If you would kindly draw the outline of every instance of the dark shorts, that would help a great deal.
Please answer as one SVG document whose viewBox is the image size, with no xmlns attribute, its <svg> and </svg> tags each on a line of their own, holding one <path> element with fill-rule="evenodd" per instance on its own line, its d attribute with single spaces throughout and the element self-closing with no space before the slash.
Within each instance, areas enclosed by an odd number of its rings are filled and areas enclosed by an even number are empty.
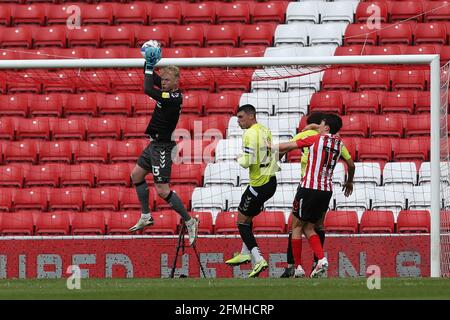
<svg viewBox="0 0 450 320">
<path fill-rule="evenodd" d="M 306 221 L 311 223 L 315 223 L 321 219 L 328 209 L 329 205 L 332 195 L 332 191 L 323 191 L 305 188 L 299 186 L 296 193 L 294 200 L 292 212 L 294 216 L 303 221 Z"/>
<path fill-rule="evenodd" d="M 240 204 L 238 208 L 239 212 L 246 216 L 252 217 L 258 215 L 263 209 L 264 203 L 272 197 L 275 193 L 277 185 L 277 181 L 275 176 L 273 176 L 268 183 L 258 187 L 254 187 L 248 186 L 244 192 L 242 196 Z"/>
<path fill-rule="evenodd" d="M 152 141 L 143 151 L 137 161 L 137 164 L 144 169 L 150 172 L 152 172 L 155 183 L 169 183 L 170 181 L 172 161 L 172 153 L 176 147 L 175 142 L 158 142 Z"/>
</svg>

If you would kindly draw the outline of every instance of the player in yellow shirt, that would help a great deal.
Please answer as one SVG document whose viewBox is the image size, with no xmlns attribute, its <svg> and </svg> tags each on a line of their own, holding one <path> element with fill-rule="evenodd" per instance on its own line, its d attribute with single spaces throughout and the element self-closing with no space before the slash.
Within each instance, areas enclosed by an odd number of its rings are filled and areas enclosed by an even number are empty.
<svg viewBox="0 0 450 320">
<path fill-rule="evenodd" d="M 227 264 L 234 266 L 250 262 L 253 255 L 255 263 L 254 268 L 248 277 L 256 277 L 268 267 L 268 263 L 263 257 L 258 246 L 252 230 L 252 219 L 262 211 L 265 202 L 275 194 L 277 183 L 275 173 L 280 170 L 277 162 L 277 158 L 270 147 L 272 143 L 272 136 L 270 130 L 256 121 L 256 110 L 253 105 L 246 104 L 239 108 L 237 114 L 239 127 L 246 130 L 243 136 L 242 154 L 237 159 L 240 166 L 249 170 L 249 184 L 242 196 L 240 204 L 238 208 L 238 227 L 243 243 L 241 253 L 226 261 Z"/>
</svg>

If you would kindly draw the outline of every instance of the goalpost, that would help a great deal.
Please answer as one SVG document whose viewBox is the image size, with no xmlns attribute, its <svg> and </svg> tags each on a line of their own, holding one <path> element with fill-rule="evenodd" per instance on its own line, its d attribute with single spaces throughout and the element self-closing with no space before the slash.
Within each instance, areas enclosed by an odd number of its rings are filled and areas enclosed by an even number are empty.
<svg viewBox="0 0 450 320">
<path fill-rule="evenodd" d="M 320 57 L 246 58 L 209 58 L 175 59 L 165 58 L 158 63 L 158 67 L 163 67 L 169 65 L 175 65 L 186 68 L 208 68 L 212 67 L 219 68 L 227 68 L 231 70 L 235 67 L 263 67 L 267 74 L 267 78 L 280 78 L 292 76 L 289 70 L 304 69 L 314 72 L 321 69 L 336 66 L 346 66 L 375 65 L 379 66 L 400 65 L 416 65 L 429 66 L 430 74 L 431 138 L 430 142 L 431 184 L 431 210 L 430 255 L 431 277 L 439 277 L 443 275 L 449 276 L 450 244 L 448 230 L 441 233 L 441 226 L 440 211 L 442 207 L 443 191 L 441 187 L 441 160 L 448 161 L 448 150 L 442 150 L 447 146 L 441 143 L 442 134 L 448 134 L 447 121 L 443 129 L 441 109 L 444 103 L 441 99 L 445 99 L 445 108 L 447 103 L 448 85 L 448 70 L 441 71 L 440 59 L 439 55 L 408 55 L 388 56 L 342 56 Z M 74 70 L 104 68 L 142 68 L 144 59 L 108 59 L 54 60 L 43 60 L 0 61 L 0 74 L 2 69 L 70 69 Z M 305 70 L 292 73 L 296 76 L 306 72 Z M 287 72 L 279 71 L 284 67 Z M 446 151 L 446 155 L 442 155 L 441 151 Z M 270 72 L 275 71 L 275 76 Z M 314 70 L 315 66 L 320 69 Z M 444 87 L 440 88 L 442 82 Z"/>
</svg>

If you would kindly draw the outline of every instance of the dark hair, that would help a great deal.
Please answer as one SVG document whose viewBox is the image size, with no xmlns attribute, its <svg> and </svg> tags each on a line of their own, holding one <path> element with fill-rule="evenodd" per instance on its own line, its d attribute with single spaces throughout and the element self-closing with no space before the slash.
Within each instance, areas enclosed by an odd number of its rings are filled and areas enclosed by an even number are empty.
<svg viewBox="0 0 450 320">
<path fill-rule="evenodd" d="M 326 126 L 327 124 L 330 128 L 330 133 L 332 134 L 336 134 L 341 129 L 342 125 L 342 121 L 341 117 L 336 114 L 328 113 L 326 114 L 324 114 L 324 116 L 323 120 L 325 123 Z"/>
<path fill-rule="evenodd" d="M 307 117 L 306 122 L 307 126 L 309 124 L 315 124 L 320 125 L 320 124 L 324 118 L 324 113 L 315 111 L 317 112 L 313 112 Z"/>
<path fill-rule="evenodd" d="M 255 115 L 256 114 L 256 110 L 254 106 L 250 104 L 247 104 L 240 106 L 237 111 L 237 113 L 243 111 L 248 114 L 251 114 Z"/>
</svg>

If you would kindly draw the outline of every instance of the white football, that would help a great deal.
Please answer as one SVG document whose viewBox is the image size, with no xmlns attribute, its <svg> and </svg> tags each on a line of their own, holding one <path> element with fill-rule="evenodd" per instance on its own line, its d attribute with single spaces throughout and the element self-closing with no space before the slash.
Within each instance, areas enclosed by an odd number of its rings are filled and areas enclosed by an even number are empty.
<svg viewBox="0 0 450 320">
<path fill-rule="evenodd" d="M 144 58 L 145 56 L 145 52 L 146 48 L 151 47 L 160 47 L 160 43 L 158 41 L 154 40 L 149 40 L 142 45 L 141 49 L 141 53 Z"/>
</svg>

